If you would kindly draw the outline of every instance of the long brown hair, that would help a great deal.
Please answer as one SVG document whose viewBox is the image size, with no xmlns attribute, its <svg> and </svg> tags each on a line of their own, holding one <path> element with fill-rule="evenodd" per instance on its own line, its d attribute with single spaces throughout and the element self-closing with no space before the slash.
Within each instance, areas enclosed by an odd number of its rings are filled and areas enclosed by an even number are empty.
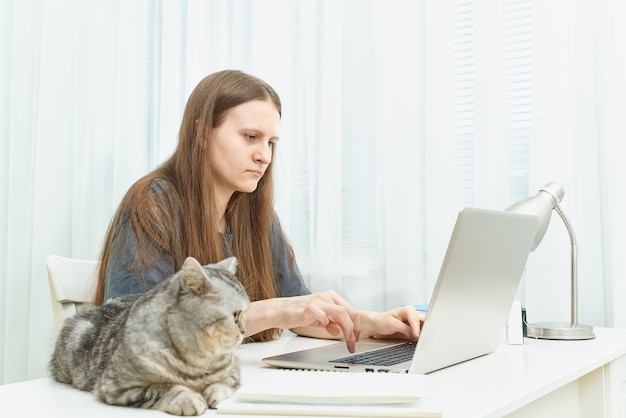
<svg viewBox="0 0 626 418">
<path fill-rule="evenodd" d="M 223 243 L 219 231 L 219 219 L 213 187 L 212 167 L 207 162 L 208 147 L 200 145 L 224 120 L 228 109 L 252 100 L 267 100 L 273 103 L 281 115 L 281 100 L 271 86 L 257 78 L 239 71 L 227 70 L 209 75 L 201 80 L 188 99 L 181 124 L 177 148 L 171 157 L 155 170 L 137 181 L 126 193 L 108 229 L 103 247 L 94 303 L 103 303 L 107 266 L 111 254 L 133 231 L 138 242 L 139 261 L 147 268 L 154 264 L 155 258 L 166 254 L 172 257 L 175 269 L 179 271 L 186 256 L 193 256 L 202 264 L 214 263 L 225 257 Z M 277 295 L 269 232 L 274 217 L 273 202 L 273 165 L 271 161 L 253 193 L 234 192 L 224 215 L 233 235 L 233 253 L 238 259 L 238 276 L 252 301 L 276 297 Z M 254 338 L 263 341 L 275 338 L 281 331 L 271 329 L 260 333 Z M 165 194 L 156 192 L 150 186 L 157 178 L 166 184 Z M 130 219 L 131 231 L 121 231 L 117 226 Z M 144 242 L 149 242 L 155 249 L 154 254 L 144 251 Z"/>
</svg>

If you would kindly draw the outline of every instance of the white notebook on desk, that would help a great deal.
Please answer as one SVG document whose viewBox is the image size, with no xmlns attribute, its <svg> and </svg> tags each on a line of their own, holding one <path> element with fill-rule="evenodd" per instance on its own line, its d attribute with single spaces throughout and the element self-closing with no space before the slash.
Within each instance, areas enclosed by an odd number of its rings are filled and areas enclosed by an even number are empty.
<svg viewBox="0 0 626 418">
<path fill-rule="evenodd" d="M 370 417 L 384 416 L 395 417 L 441 417 L 440 409 L 431 404 L 425 395 L 426 387 L 426 376 L 421 374 L 336 373 L 321 371 L 267 369 L 251 380 L 247 382 L 230 398 L 220 403 L 217 408 L 220 414 L 284 415 L 347 416 Z"/>
<path fill-rule="evenodd" d="M 235 395 L 237 400 L 245 402 L 263 402 L 313 404 L 347 404 L 370 405 L 393 404 L 411 404 L 421 400 L 425 390 L 426 375 L 397 374 L 399 375 L 369 373 L 365 374 L 345 373 L 333 373 L 322 371 L 266 369 L 258 377 L 242 385 Z"/>
</svg>

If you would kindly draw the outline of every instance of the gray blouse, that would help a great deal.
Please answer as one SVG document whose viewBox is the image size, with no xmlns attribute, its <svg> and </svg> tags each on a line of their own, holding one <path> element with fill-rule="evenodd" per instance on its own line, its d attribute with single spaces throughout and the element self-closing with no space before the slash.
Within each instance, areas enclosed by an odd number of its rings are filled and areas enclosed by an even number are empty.
<svg viewBox="0 0 626 418">
<path fill-rule="evenodd" d="M 117 228 L 118 232 L 117 237 L 126 237 L 116 252 L 110 254 L 109 262 L 106 268 L 105 300 L 131 294 L 144 293 L 164 279 L 175 273 L 174 263 L 171 257 L 165 254 L 158 258 L 148 269 L 139 261 L 139 243 L 127 217 Z M 277 275 L 276 280 L 279 296 L 284 297 L 311 294 L 305 285 L 297 265 L 290 263 L 289 250 L 288 244 L 285 240 L 277 216 L 271 227 L 270 234 L 274 266 Z M 224 237 L 224 247 L 227 254 L 232 255 L 232 235 L 228 232 Z M 154 248 L 144 248 L 148 254 L 155 254 Z M 151 246 L 151 242 L 145 242 L 143 246 Z"/>
</svg>

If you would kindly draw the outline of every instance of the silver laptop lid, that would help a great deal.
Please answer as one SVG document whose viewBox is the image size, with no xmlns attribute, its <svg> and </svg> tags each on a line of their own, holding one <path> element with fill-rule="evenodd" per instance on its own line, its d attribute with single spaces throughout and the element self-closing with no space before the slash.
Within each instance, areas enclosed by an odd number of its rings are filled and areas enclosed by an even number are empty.
<svg viewBox="0 0 626 418">
<path fill-rule="evenodd" d="M 492 352 L 502 340 L 508 314 L 516 294 L 538 224 L 538 218 L 534 216 L 475 208 L 464 208 L 459 213 L 442 265 L 410 370 L 415 373 L 426 373 Z"/>
</svg>

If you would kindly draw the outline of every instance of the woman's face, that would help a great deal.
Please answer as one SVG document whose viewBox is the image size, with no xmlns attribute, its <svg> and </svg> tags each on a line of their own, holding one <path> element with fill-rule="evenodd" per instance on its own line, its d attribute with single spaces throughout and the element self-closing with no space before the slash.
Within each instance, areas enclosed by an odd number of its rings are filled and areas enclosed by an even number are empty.
<svg viewBox="0 0 626 418">
<path fill-rule="evenodd" d="M 254 191 L 271 161 L 274 144 L 278 141 L 278 133 L 280 118 L 278 110 L 271 101 L 259 100 L 253 100 L 234 107 L 228 110 L 222 124 L 213 130 L 213 137 L 209 144 L 209 158 L 212 165 L 215 181 L 214 185 L 218 196 L 226 204 L 234 192 L 245 192 L 250 193 Z"/>
</svg>

